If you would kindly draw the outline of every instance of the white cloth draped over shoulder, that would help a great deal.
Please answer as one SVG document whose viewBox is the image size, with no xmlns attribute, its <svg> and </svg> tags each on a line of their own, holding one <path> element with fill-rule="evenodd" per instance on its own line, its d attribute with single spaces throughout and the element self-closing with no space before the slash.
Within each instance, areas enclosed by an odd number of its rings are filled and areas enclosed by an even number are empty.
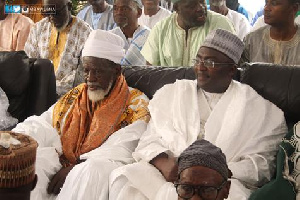
<svg viewBox="0 0 300 200">
<path fill-rule="evenodd" d="M 96 149 L 80 156 L 81 159 L 87 159 L 86 161 L 75 166 L 70 172 L 60 193 L 57 197 L 53 195 L 49 195 L 46 191 L 49 182 L 55 173 L 56 174 L 61 168 L 61 166 L 58 155 L 62 155 L 62 147 L 60 137 L 52 125 L 53 106 L 49 110 L 45 112 L 40 116 L 33 116 L 28 118 L 22 123 L 18 124 L 16 128 L 13 131 L 26 134 L 32 136 L 39 144 L 37 152 L 36 173 L 38 177 L 38 182 L 36 187 L 31 193 L 31 200 L 48 200 L 52 199 L 69 200 L 96 199 L 103 200 L 108 199 L 108 177 L 112 170 L 120 166 L 133 162 L 132 153 L 137 144 L 142 132 L 146 131 L 146 123 L 140 120 L 116 132 L 107 139 L 105 143 Z"/>
<path fill-rule="evenodd" d="M 229 167 L 233 174 L 233 178 L 230 192 L 229 199 L 240 200 L 248 198 L 251 192 L 249 188 L 253 188 L 263 184 L 270 179 L 273 174 L 275 165 L 275 156 L 278 149 L 278 145 L 284 135 L 287 131 L 283 112 L 273 104 L 259 95 L 250 87 L 233 80 L 228 89 L 222 96 L 209 115 L 204 127 L 205 133 L 204 138 L 222 149 L 226 156 Z M 196 140 L 200 132 L 200 117 L 202 108 L 198 108 L 205 99 L 203 92 L 199 91 L 201 94 L 199 99 L 197 92 L 197 82 L 188 80 L 177 80 L 174 84 L 170 84 L 165 86 L 156 93 L 150 102 L 149 107 L 151 118 L 146 131 L 142 136 L 138 146 L 132 156 L 139 162 L 115 169 L 112 173 L 110 179 L 110 183 L 111 191 L 119 191 L 110 195 L 111 199 L 129 199 L 133 200 L 138 199 L 158 199 L 167 200 L 177 199 L 177 195 L 175 189 L 171 183 L 166 182 L 164 178 L 159 171 L 148 162 L 159 154 L 163 152 L 173 156 L 178 157 L 183 150 Z M 125 185 L 121 186 L 117 183 L 126 179 Z"/>
</svg>

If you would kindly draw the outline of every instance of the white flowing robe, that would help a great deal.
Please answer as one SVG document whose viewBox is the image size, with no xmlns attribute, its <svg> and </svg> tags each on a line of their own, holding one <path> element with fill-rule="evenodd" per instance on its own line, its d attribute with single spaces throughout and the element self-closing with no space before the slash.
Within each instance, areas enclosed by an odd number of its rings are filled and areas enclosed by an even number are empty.
<svg viewBox="0 0 300 200">
<path fill-rule="evenodd" d="M 259 95 L 250 87 L 233 80 L 229 87 L 211 112 L 204 127 L 205 131 L 204 138 L 222 149 L 227 159 L 228 165 L 233 174 L 233 178 L 230 191 L 229 199 L 240 200 L 248 198 L 251 192 L 250 188 L 262 185 L 269 180 L 273 174 L 275 166 L 275 156 L 278 149 L 278 145 L 284 135 L 287 131 L 283 112 L 273 104 Z M 200 110 L 205 110 L 199 107 L 199 102 L 205 102 L 203 92 L 198 99 L 197 90 L 197 81 L 182 80 L 165 86 L 156 93 L 150 102 L 149 107 L 151 118 L 146 131 L 141 138 L 138 146 L 132 156 L 139 162 L 115 169 L 110 176 L 110 199 L 129 199 L 133 200 L 138 199 L 155 199 L 170 200 L 178 198 L 175 189 L 171 183 L 167 182 L 158 170 L 148 162 L 163 152 L 173 156 L 178 157 L 182 151 L 195 141 L 199 135 L 200 131 Z M 124 186 L 119 186 L 121 181 Z M 209 105 L 202 104 L 204 107 Z"/>
<path fill-rule="evenodd" d="M 108 199 L 108 183 L 109 175 L 113 169 L 133 162 L 132 153 L 136 147 L 141 134 L 146 130 L 146 122 L 139 120 L 130 125 L 115 132 L 99 147 L 85 154 L 81 155 L 80 159 L 88 159 L 84 162 L 77 165 L 70 171 L 62 188 L 58 196 L 50 195 L 46 192 L 50 179 L 62 168 L 58 156 L 62 154 L 62 147 L 60 137 L 55 128 L 52 127 L 53 106 L 49 110 L 45 112 L 40 116 L 33 116 L 28 118 L 22 123 L 18 124 L 16 128 L 12 131 L 29 135 L 35 139 L 38 143 L 36 166 L 36 173 L 38 177 L 37 187 L 31 192 L 31 200 L 47 200 L 54 199 L 65 200 L 69 199 L 76 200 L 84 200 L 82 199 L 92 200 L 96 199 L 103 200 Z"/>
</svg>

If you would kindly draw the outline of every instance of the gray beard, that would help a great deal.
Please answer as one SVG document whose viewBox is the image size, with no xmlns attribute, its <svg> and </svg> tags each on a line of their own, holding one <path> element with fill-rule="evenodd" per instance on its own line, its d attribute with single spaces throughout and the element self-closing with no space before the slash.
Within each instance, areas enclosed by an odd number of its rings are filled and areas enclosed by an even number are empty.
<svg viewBox="0 0 300 200">
<path fill-rule="evenodd" d="M 70 20 L 70 19 L 69 17 L 67 21 L 66 19 L 66 21 L 62 26 L 58 28 L 59 27 L 55 27 L 58 32 L 61 32 L 62 31 L 67 27 Z"/>
<path fill-rule="evenodd" d="M 108 88 L 106 90 L 100 89 L 93 91 L 92 91 L 88 89 L 88 97 L 90 101 L 94 102 L 98 102 L 104 99 L 105 97 L 109 92 L 112 86 L 112 80 L 109 84 Z"/>
</svg>

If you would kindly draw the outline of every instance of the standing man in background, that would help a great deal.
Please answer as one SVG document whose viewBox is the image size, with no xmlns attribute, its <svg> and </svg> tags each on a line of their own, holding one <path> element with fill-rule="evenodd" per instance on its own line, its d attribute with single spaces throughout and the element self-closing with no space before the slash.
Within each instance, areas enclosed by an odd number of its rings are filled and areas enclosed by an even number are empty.
<svg viewBox="0 0 300 200">
<path fill-rule="evenodd" d="M 113 17 L 113 7 L 104 0 L 88 0 L 89 6 L 87 6 L 80 11 L 77 15 L 77 17 L 85 21 L 86 22 L 94 29 L 110 30 L 114 28 L 115 24 Z"/>
<path fill-rule="evenodd" d="M 226 5 L 226 1 L 224 0 L 209 0 L 210 4 L 210 9 L 227 17 L 233 24 L 236 32 L 238 36 L 241 40 L 250 32 L 251 28 L 250 24 L 246 17 L 243 15 L 233 10 L 229 9 Z"/>
<path fill-rule="evenodd" d="M 81 51 L 89 34 L 92 30 L 88 24 L 82 20 L 71 15 L 72 4 L 70 0 L 44 0 L 44 5 L 55 5 L 56 9 L 55 13 L 46 15 L 44 19 L 35 24 L 30 33 L 27 41 L 25 45 L 25 53 L 31 58 L 44 58 L 49 59 L 53 62 L 56 79 L 56 91 L 59 96 L 64 94 L 71 89 L 72 89 L 75 84 L 75 75 L 83 71 L 79 66 L 79 60 L 81 55 Z"/>
<path fill-rule="evenodd" d="M 159 5 L 159 0 L 142 0 L 143 6 L 144 6 L 143 8 L 141 17 L 138 19 L 138 23 L 141 25 L 143 25 L 148 27 L 151 29 L 153 28 L 156 23 L 167 17 L 171 15 L 171 12 L 168 10 Z"/>
</svg>

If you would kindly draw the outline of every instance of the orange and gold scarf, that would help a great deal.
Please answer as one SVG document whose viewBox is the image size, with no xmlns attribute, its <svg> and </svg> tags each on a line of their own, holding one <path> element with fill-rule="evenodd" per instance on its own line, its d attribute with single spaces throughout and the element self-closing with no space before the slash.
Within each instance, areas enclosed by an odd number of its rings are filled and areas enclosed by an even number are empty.
<svg viewBox="0 0 300 200">
<path fill-rule="evenodd" d="M 129 89 L 127 84 L 123 75 L 122 75 L 117 79 L 114 87 L 107 98 L 98 103 L 90 103 L 87 94 L 87 84 L 80 95 L 75 101 L 73 106 L 66 119 L 62 132 L 61 141 L 64 155 L 71 164 L 76 164 L 80 155 L 90 151 L 98 147 L 113 133 L 118 129 L 121 117 L 129 101 Z"/>
</svg>

